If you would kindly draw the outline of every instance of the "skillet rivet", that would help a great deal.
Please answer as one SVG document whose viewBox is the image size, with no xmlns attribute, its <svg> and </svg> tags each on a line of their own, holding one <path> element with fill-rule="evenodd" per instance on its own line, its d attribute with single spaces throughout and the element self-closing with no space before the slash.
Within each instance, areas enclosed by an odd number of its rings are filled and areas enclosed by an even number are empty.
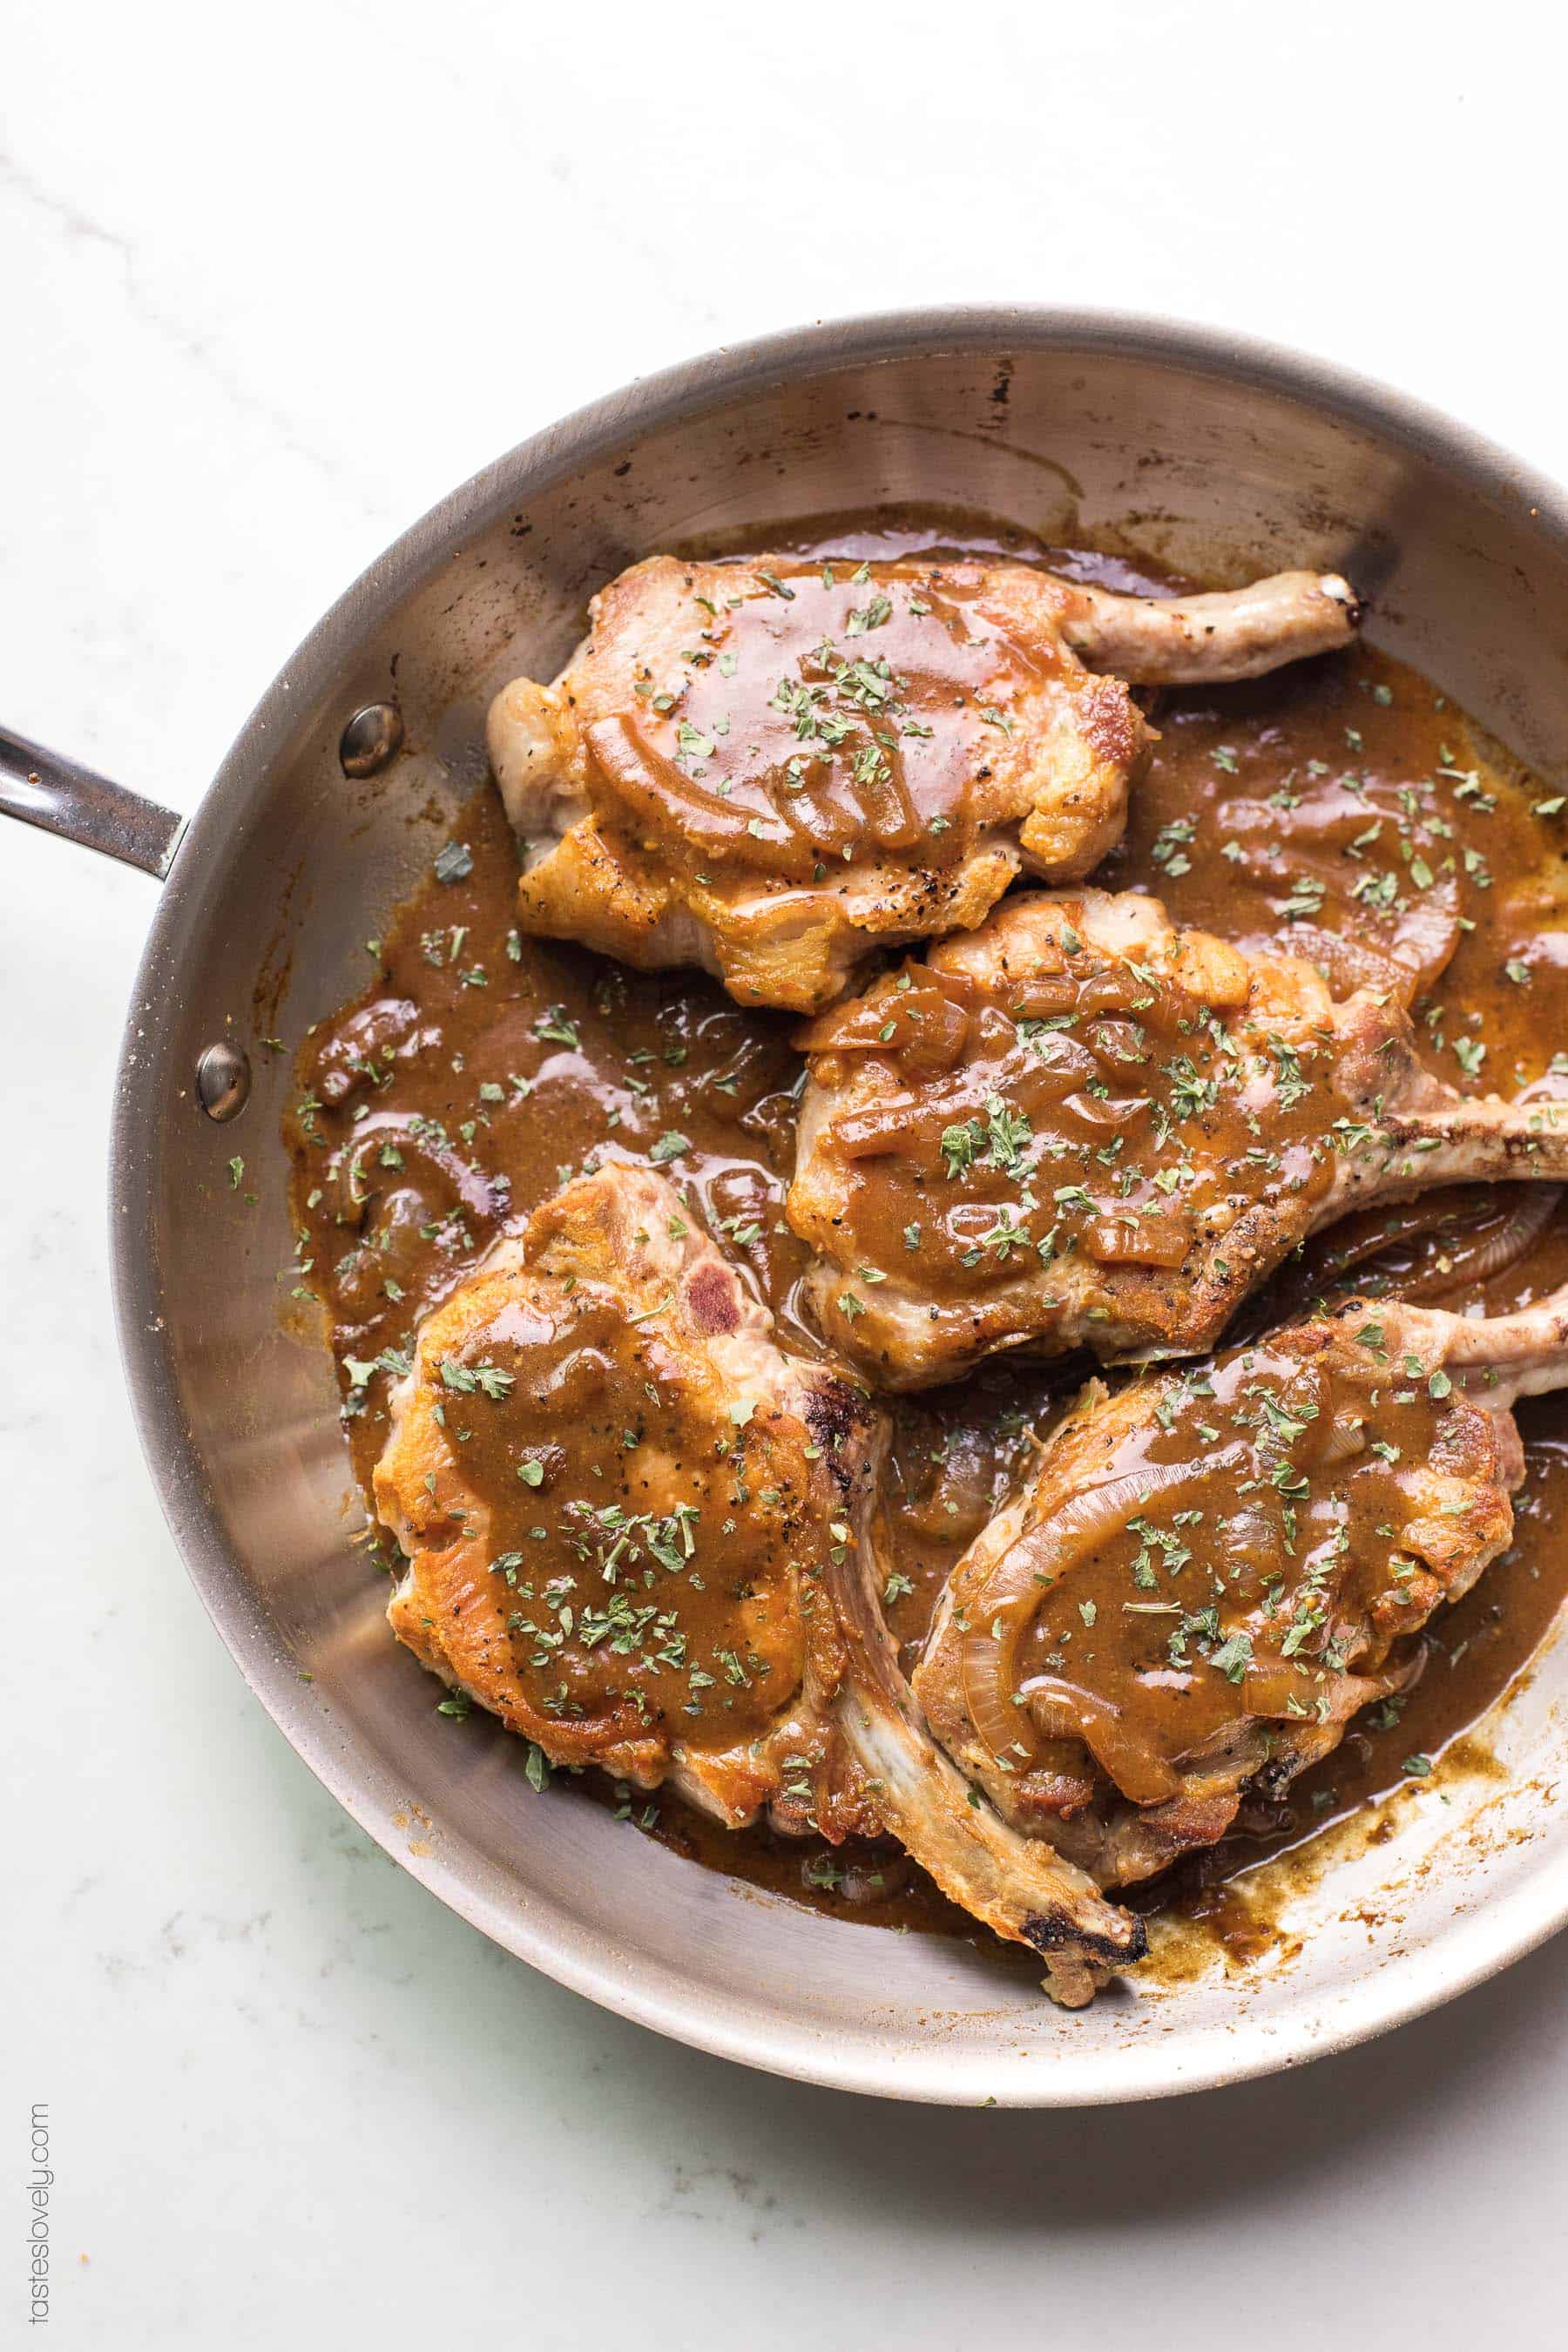
<svg viewBox="0 0 1568 2352">
<path fill-rule="evenodd" d="M 195 1074 L 195 1090 L 202 1110 L 214 1120 L 222 1123 L 234 1118 L 243 1108 L 250 1091 L 251 1075 L 248 1060 L 243 1050 L 221 1040 L 207 1046 L 198 1057 Z"/>
<path fill-rule="evenodd" d="M 379 772 L 400 751 L 404 739 L 404 725 L 400 710 L 395 703 L 382 702 L 363 706 L 347 720 L 340 739 L 339 756 L 344 773 L 352 779 L 368 778 Z"/>
</svg>

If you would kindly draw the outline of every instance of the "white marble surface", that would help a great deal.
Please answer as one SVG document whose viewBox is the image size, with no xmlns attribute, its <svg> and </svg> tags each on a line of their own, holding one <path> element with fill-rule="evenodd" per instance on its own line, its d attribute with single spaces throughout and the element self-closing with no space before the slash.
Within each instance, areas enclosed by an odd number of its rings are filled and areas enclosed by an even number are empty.
<svg viewBox="0 0 1568 2352">
<path fill-rule="evenodd" d="M 883 12 L 621 7 L 539 15 L 513 0 L 277 0 L 264 11 L 16 0 L 0 23 L 0 274 L 6 328 L 0 375 L 0 709 L 6 720 L 186 807 L 273 668 L 347 577 L 458 478 L 576 402 L 697 348 L 812 316 L 948 297 L 1063 299 L 1160 309 L 1274 334 L 1423 392 L 1561 476 L 1568 469 L 1560 271 L 1562 34 L 1534 7 L 1201 5 L 945 7 L 917 0 Z M 0 2340 L 21 2342 L 25 2102 L 47 2099 L 55 2126 L 56 2336 L 86 2347 L 440 2345 L 481 2330 L 559 2352 L 611 2329 L 669 2352 L 820 2343 L 949 2352 L 988 2337 L 1188 2347 L 1236 2328 L 1291 2352 L 1340 2327 L 1368 2342 L 1549 2341 L 1560 2329 L 1561 2168 L 1568 2152 L 1568 1949 L 1554 1946 L 1438 2017 L 1295 2077 L 1144 2111 L 1058 2116 L 917 2113 L 777 2084 L 686 2053 L 602 2015 L 491 1949 L 367 1846 L 249 1699 L 187 1584 L 150 1493 L 121 1387 L 107 1295 L 102 1154 L 119 1020 L 153 886 L 13 826 L 1 837 L 2 1475 L 14 1505 L 5 1674 L 12 1760 L 5 2079 Z"/>
</svg>

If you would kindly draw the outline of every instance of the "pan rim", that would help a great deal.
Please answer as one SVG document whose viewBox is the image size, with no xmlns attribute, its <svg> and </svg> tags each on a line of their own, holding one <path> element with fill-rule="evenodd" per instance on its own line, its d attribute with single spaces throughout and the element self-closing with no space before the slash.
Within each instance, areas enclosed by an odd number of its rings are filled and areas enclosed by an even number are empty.
<svg viewBox="0 0 1568 2352">
<path fill-rule="evenodd" d="M 574 1935 L 501 1905 L 454 1853 L 411 1858 L 393 1815 L 405 1805 L 381 1759 L 314 1698 L 243 1577 L 183 1421 L 162 1276 L 151 1248 L 158 1090 L 146 1082 L 147 1027 L 179 977 L 183 933 L 205 881 L 242 851 L 247 812 L 269 764 L 268 746 L 371 627 L 427 574 L 432 559 L 632 436 L 721 407 L 747 391 L 890 359 L 1014 347 L 1138 358 L 1210 379 L 1259 387 L 1440 462 L 1491 500 L 1527 509 L 1533 529 L 1568 549 L 1568 493 L 1474 428 L 1355 372 L 1271 342 L 1154 314 L 1040 305 L 957 305 L 875 312 L 786 330 L 684 361 L 579 408 L 483 467 L 420 518 L 355 580 L 304 639 L 245 722 L 187 826 L 142 951 L 121 1048 L 110 1147 L 110 1257 L 119 1344 L 142 1446 L 164 1517 L 198 1594 L 247 1682 L 296 1752 L 367 1834 L 460 1916 L 519 1958 L 602 2006 L 689 2045 L 784 2076 L 867 2095 L 939 2104 L 1043 2107 L 1131 2103 L 1253 2079 L 1349 2048 L 1440 2006 L 1528 1954 L 1568 1922 L 1568 1854 L 1544 1858 L 1520 1885 L 1453 1920 L 1423 1948 L 1359 1988 L 1355 2017 L 1330 2019 L 1311 2001 L 1254 2035 L 1240 2020 L 1199 2063 L 1142 2036 L 1123 2065 L 1078 2065 L 1054 2053 L 1022 2062 L 934 2037 L 899 2056 L 753 2009 L 690 1982 L 676 1987 L 658 1965 L 595 1935 Z"/>
</svg>

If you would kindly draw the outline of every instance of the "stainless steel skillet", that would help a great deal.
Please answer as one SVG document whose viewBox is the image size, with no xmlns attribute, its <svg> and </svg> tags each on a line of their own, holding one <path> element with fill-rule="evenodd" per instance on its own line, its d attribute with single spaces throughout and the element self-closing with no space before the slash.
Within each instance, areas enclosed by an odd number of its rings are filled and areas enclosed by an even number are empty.
<svg viewBox="0 0 1568 2352">
<path fill-rule="evenodd" d="M 1492 1732 L 1510 1775 L 1403 1803 L 1394 1837 L 1304 1883 L 1294 1903 L 1300 1956 L 1248 1976 L 1140 1986 L 1069 2018 L 966 1948 L 826 1920 L 706 1874 L 573 1800 L 534 1795 L 505 1736 L 437 1717 L 425 1675 L 385 1635 L 380 1591 L 348 1540 L 358 1521 L 326 1358 L 290 1328 L 289 1218 L 278 1129 L 298 1037 L 363 980 L 363 941 L 426 864 L 450 810 L 483 772 L 480 719 L 489 692 L 516 667 L 548 676 L 571 644 L 593 586 L 658 545 L 884 500 L 931 500 L 1009 516 L 1050 538 L 1118 531 L 1130 548 L 1222 577 L 1301 563 L 1345 570 L 1375 598 L 1374 635 L 1423 667 L 1548 776 L 1568 771 L 1568 500 L 1433 413 L 1319 364 L 1206 331 L 1110 315 L 965 308 L 821 326 L 711 355 L 603 401 L 511 452 L 416 525 L 326 616 L 258 706 L 189 824 L 13 738 L 0 737 L 0 806 L 165 877 L 126 1027 L 113 1136 L 110 1209 L 120 1331 L 144 1447 L 186 1565 L 247 1678 L 295 1747 L 367 1831 L 452 1906 L 519 1956 L 606 2005 L 700 2046 L 802 2078 L 909 2098 L 1043 2106 L 1148 2097 L 1262 2073 L 1359 2040 L 1449 1997 L 1531 1948 L 1568 1918 L 1568 1810 L 1552 1793 L 1568 1767 L 1568 1656 L 1550 1651 Z"/>
</svg>

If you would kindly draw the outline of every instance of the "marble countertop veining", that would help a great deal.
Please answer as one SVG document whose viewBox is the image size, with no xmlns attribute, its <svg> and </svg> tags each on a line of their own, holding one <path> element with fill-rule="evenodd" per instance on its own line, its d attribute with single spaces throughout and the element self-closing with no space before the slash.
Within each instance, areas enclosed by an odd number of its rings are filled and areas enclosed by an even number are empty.
<svg viewBox="0 0 1568 2352">
<path fill-rule="evenodd" d="M 880 15 L 601 6 L 587 19 L 489 0 L 279 0 L 264 13 L 24 0 L 0 28 L 0 269 L 6 310 L 0 600 L 4 720 L 187 808 L 273 669 L 342 583 L 444 489 L 535 426 L 630 377 L 715 343 L 810 317 L 942 298 L 1058 299 L 1163 310 L 1296 341 L 1426 394 L 1559 475 L 1568 472 L 1552 225 L 1560 215 L 1562 26 L 1532 8 L 1374 10 L 1331 0 L 1289 17 L 1236 1 L 964 13 L 921 0 Z M 1340 2326 L 1372 2342 L 1542 2340 L 1559 2324 L 1557 2184 L 1568 2149 L 1568 1946 L 1558 1943 L 1434 2018 L 1298 2075 L 1143 2110 L 1043 2116 L 915 2112 L 752 2076 L 604 2016 L 486 1944 L 368 1845 L 252 1703 L 190 1589 L 150 1492 L 119 1376 L 107 1289 L 103 1151 L 118 1030 L 153 886 L 12 825 L 0 837 L 0 1108 L 5 1139 L 0 1276 L 9 1329 L 0 1402 L 5 1488 L 22 1507 L 5 1656 L 14 1794 L 4 2074 L 16 2185 L 31 2102 L 49 2104 L 56 2339 L 86 2347 L 442 2343 L 501 2327 L 536 2352 L 570 2352 L 619 2323 L 664 2352 L 824 2343 L 952 2352 L 998 2336 L 1194 2347 L 1228 2321 L 1295 2352 Z M 21 2190 L 0 2263 L 0 2338 L 22 2342 Z"/>
</svg>

